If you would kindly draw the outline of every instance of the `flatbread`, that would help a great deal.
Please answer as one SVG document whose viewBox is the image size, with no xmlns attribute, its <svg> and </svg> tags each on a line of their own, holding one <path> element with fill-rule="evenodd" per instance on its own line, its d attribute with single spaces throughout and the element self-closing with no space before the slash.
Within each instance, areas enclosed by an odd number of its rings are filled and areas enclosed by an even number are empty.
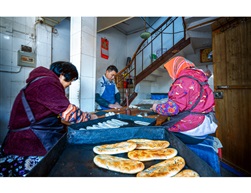
<svg viewBox="0 0 251 193">
<path fill-rule="evenodd" d="M 179 173 L 172 177 L 200 177 L 198 173 L 191 169 L 185 169 L 179 172 Z"/>
<path fill-rule="evenodd" d="M 133 174 L 137 173 L 143 170 L 145 166 L 144 165 L 142 162 L 125 158 L 109 155 L 96 155 L 93 160 L 96 165 L 101 168 L 122 173 Z"/>
<path fill-rule="evenodd" d="M 184 168 L 185 164 L 185 160 L 181 157 L 180 156 L 176 156 L 172 158 L 171 158 L 156 164 L 151 166 L 148 168 L 136 174 L 138 175 L 135 176 L 140 177 L 170 177 L 175 175 Z"/>
<path fill-rule="evenodd" d="M 151 123 L 148 122 L 142 121 L 134 121 L 135 124 L 147 126 Z"/>
<path fill-rule="evenodd" d="M 121 126 L 126 125 L 128 125 L 128 122 L 123 121 L 116 119 L 111 119 L 111 121 Z"/>
<path fill-rule="evenodd" d="M 126 141 L 131 141 L 137 143 L 137 145 L 136 149 L 154 149 L 152 150 L 162 149 L 167 147 L 171 144 L 167 141 L 163 140 L 158 140 L 142 139 L 131 139 Z"/>
<path fill-rule="evenodd" d="M 101 122 L 99 122 L 98 125 L 100 128 L 108 128 L 110 127 Z"/>
<path fill-rule="evenodd" d="M 137 144 L 134 142 L 122 141 L 124 142 L 120 142 L 111 144 L 107 144 L 96 146 L 93 147 L 93 151 L 98 154 L 114 154 L 125 153 L 134 150 L 136 148 Z"/>
<path fill-rule="evenodd" d="M 108 128 L 115 128 L 115 127 L 111 125 L 106 122 L 101 123 L 106 126 Z"/>
<path fill-rule="evenodd" d="M 109 120 L 107 120 L 106 123 L 110 125 L 114 128 L 119 128 L 121 126 L 117 124 L 116 123 Z"/>
<path fill-rule="evenodd" d="M 168 159 L 172 158 L 177 155 L 178 151 L 176 149 L 172 148 L 163 148 L 165 149 L 153 150 L 135 150 L 128 152 L 128 157 L 133 160 L 143 161 L 158 160 Z"/>
</svg>

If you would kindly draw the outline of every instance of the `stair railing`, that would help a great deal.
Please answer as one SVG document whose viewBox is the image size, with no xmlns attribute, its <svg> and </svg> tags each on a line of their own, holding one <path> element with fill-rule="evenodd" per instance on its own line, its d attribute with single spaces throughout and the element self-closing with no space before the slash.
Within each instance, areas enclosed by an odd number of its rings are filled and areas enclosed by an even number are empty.
<svg viewBox="0 0 251 193">
<path fill-rule="evenodd" d="M 134 88 L 143 78 L 136 77 L 141 73 L 151 64 L 158 58 L 159 58 L 166 52 L 167 52 L 174 47 L 176 43 L 180 40 L 185 38 L 185 26 L 183 18 L 179 17 L 168 17 L 160 26 L 153 31 L 148 39 L 144 39 L 140 44 L 134 54 L 131 60 L 124 69 L 123 69 L 116 75 L 115 80 L 117 87 L 121 89 L 122 93 L 125 93 L 126 86 L 124 84 L 128 79 L 132 79 L 132 83 L 130 86 Z M 183 30 L 179 32 L 175 32 L 175 21 L 178 19 L 182 19 Z M 179 33 L 182 35 L 178 36 L 175 34 Z M 155 55 L 156 48 L 159 48 Z M 169 47 L 167 47 L 167 40 L 168 44 Z M 153 72 L 147 72 L 149 74 Z M 123 96 L 121 100 L 124 100 Z M 158 56 L 156 55 L 158 51 Z M 168 38 L 165 37 L 168 36 Z M 143 75 L 146 76 L 146 74 Z M 170 43 L 171 40 L 171 45 Z"/>
</svg>

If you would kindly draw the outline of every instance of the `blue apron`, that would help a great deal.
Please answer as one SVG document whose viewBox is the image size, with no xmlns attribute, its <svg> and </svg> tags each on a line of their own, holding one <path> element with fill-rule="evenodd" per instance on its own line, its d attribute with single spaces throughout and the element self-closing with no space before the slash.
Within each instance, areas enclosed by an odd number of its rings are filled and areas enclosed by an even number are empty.
<svg viewBox="0 0 251 193">
<path fill-rule="evenodd" d="M 102 95 L 100 96 L 111 104 L 114 104 L 115 102 L 115 84 L 111 83 L 112 84 L 107 83 L 109 82 L 105 80 L 104 77 L 102 77 L 104 82 L 105 89 Z M 102 110 L 104 110 L 111 109 L 100 105 L 100 108 L 101 106 Z"/>
</svg>

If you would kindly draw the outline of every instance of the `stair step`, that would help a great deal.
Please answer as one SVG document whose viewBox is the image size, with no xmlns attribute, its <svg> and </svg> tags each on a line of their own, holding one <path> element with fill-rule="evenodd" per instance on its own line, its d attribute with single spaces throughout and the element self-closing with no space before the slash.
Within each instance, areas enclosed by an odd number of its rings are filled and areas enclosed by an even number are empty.
<svg viewBox="0 0 251 193">
<path fill-rule="evenodd" d="M 165 66 L 160 66 L 157 70 L 162 73 L 164 72 L 165 74 L 167 72 L 165 68 L 163 67 Z"/>
<path fill-rule="evenodd" d="M 155 82 L 156 81 L 156 77 L 151 75 L 147 76 L 144 80 L 143 78 L 143 81 Z"/>
<path fill-rule="evenodd" d="M 155 71 L 150 74 L 151 75 L 157 77 L 162 77 L 163 76 L 163 72 L 165 72 L 165 68 L 164 71 L 161 67 L 155 70 Z"/>
</svg>

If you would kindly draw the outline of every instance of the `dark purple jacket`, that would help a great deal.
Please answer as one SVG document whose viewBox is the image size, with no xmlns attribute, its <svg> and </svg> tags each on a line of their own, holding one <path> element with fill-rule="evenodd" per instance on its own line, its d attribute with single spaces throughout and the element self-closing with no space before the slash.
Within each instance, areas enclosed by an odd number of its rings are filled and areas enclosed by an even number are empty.
<svg viewBox="0 0 251 193">
<path fill-rule="evenodd" d="M 32 83 L 26 88 L 25 93 L 27 101 L 28 102 L 36 120 L 38 121 L 44 118 L 52 115 L 56 116 L 60 113 L 66 110 L 70 103 L 68 99 L 65 95 L 65 91 L 56 74 L 55 74 L 50 70 L 46 68 L 42 67 L 38 67 L 32 71 L 25 83 L 28 83 L 38 77 L 45 76 L 47 77 L 42 78 Z M 31 129 L 15 132 L 9 132 L 6 137 L 5 143 L 3 145 L 4 153 L 9 154 L 13 154 L 22 156 L 39 155 L 45 155 L 46 151 L 39 139 L 37 137 Z M 30 122 L 27 117 L 21 98 L 21 91 L 15 99 L 13 107 L 11 113 L 9 124 L 9 129 L 13 130 L 29 126 Z"/>
</svg>

